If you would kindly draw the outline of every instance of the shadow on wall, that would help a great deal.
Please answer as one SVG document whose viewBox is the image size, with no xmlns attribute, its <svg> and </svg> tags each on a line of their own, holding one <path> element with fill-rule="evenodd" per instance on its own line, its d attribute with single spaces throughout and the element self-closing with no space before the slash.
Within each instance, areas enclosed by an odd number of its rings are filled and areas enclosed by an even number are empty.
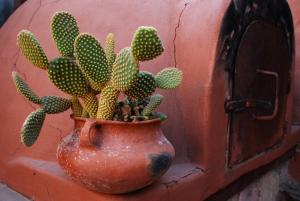
<svg viewBox="0 0 300 201">
<path fill-rule="evenodd" d="M 0 0 L 0 27 L 4 24 L 7 19 L 20 5 L 26 1 L 27 0 Z"/>
</svg>

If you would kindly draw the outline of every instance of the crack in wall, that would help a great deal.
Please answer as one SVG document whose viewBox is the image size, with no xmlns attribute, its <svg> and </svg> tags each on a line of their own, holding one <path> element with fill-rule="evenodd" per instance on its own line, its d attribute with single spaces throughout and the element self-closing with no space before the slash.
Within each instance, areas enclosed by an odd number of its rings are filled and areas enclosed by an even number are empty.
<svg viewBox="0 0 300 201">
<path fill-rule="evenodd" d="M 188 5 L 190 5 L 190 2 L 186 2 L 179 15 L 176 27 L 175 26 L 175 31 L 173 41 L 173 47 L 174 63 L 175 67 L 177 67 L 176 49 L 176 42 L 177 36 L 177 32 L 180 26 L 181 20 L 181 18 L 184 12 Z"/>
<path fill-rule="evenodd" d="M 174 30 L 173 47 L 173 48 L 174 66 L 177 67 L 177 58 L 176 53 L 177 55 L 176 48 L 176 41 L 178 34 L 178 30 L 181 24 L 181 19 L 183 15 L 185 10 L 190 4 L 190 2 L 186 2 L 185 1 L 184 6 L 181 10 L 178 17 L 177 24 Z M 178 108 L 181 117 L 182 115 L 183 117 L 183 113 L 179 103 L 180 103 L 179 99 L 177 98 L 177 94 L 175 91 L 174 94 L 176 108 Z M 187 142 L 186 138 L 186 129 L 187 128 L 183 127 L 183 137 L 185 142 Z M 186 155 L 187 153 L 188 155 L 188 148 L 186 144 L 184 150 Z"/>
<path fill-rule="evenodd" d="M 59 128 L 53 125 L 49 124 L 46 125 L 58 131 L 59 133 L 60 139 L 61 141 L 63 137 L 63 133 L 62 129 Z"/>
<path fill-rule="evenodd" d="M 193 175 L 200 173 L 203 173 L 208 172 L 204 170 L 204 169 L 197 166 L 195 167 L 184 175 L 176 179 L 174 179 L 170 181 L 166 182 L 162 182 L 161 184 L 163 184 L 167 189 L 173 186 L 178 184 L 181 180 Z"/>
<path fill-rule="evenodd" d="M 40 9 L 42 5 L 42 0 L 39 0 L 39 4 L 35 11 L 34 10 L 33 14 L 29 20 L 29 25 L 28 23 L 27 28 L 30 28 L 32 22 L 34 18 Z"/>
</svg>

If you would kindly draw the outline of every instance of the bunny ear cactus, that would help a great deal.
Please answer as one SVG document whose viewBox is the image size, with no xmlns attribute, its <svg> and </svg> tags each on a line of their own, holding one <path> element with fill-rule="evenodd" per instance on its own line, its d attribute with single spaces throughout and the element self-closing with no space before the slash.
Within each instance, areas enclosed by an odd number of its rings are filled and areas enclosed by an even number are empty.
<svg viewBox="0 0 300 201">
<path fill-rule="evenodd" d="M 151 60 L 162 54 L 164 50 L 162 43 L 157 33 L 157 31 L 154 27 L 150 27 L 142 26 L 137 29 L 135 33 L 131 44 L 132 50 L 132 52 L 135 58 L 139 61 L 146 61 Z"/>
<path fill-rule="evenodd" d="M 117 99 L 118 99 L 119 91 L 117 90 L 113 87 L 109 85 L 102 90 L 102 91 L 100 95 L 99 108 L 98 106 L 97 118 L 103 120 L 110 120 L 114 117 L 113 116 L 115 110 Z"/>
<path fill-rule="evenodd" d="M 155 80 L 157 87 L 161 88 L 162 89 L 174 89 L 180 85 L 182 80 L 182 71 L 176 68 L 169 67 L 162 70 L 155 76 Z"/>
<path fill-rule="evenodd" d="M 19 47 L 24 56 L 34 65 L 37 67 L 45 70 L 48 69 L 49 64 L 48 61 L 47 57 L 44 52 L 41 46 L 38 41 L 35 37 L 31 32 L 26 30 L 22 30 L 18 35 L 17 38 L 17 44 Z"/>
<path fill-rule="evenodd" d="M 78 96 L 80 97 L 85 95 L 88 91 L 89 87 L 84 75 L 83 74 L 76 63 L 72 60 L 64 57 L 59 57 L 50 62 L 50 65 L 48 70 L 48 74 L 50 79 L 53 83 L 53 84 L 64 92 L 68 94 Z"/>
<path fill-rule="evenodd" d="M 79 100 L 76 96 L 72 96 L 71 99 L 72 104 L 71 107 L 72 111 L 74 116 L 79 117 L 81 116 L 83 112 L 83 108 Z"/>
<path fill-rule="evenodd" d="M 87 81 L 84 75 L 77 65 L 75 61 L 64 57 L 60 57 L 50 62 L 48 73 L 50 79 L 54 84 L 56 86 L 64 92 L 73 96 L 83 97 L 84 106 L 91 116 L 91 117 L 95 117 L 98 103 L 95 99 L 95 96 L 90 93 L 90 89 Z"/>
<path fill-rule="evenodd" d="M 115 60 L 116 56 L 115 51 L 114 53 L 115 43 L 114 34 L 110 33 L 109 33 L 106 38 L 105 47 L 105 52 L 108 64 L 112 69 L 112 66 Z"/>
<path fill-rule="evenodd" d="M 38 137 L 44 122 L 46 114 L 43 109 L 39 109 L 29 114 L 29 116 L 28 116 L 23 124 L 21 131 L 21 141 L 24 145 L 28 146 L 32 146 L 37 139 Z"/>
<path fill-rule="evenodd" d="M 106 57 L 104 49 L 103 49 L 98 41 L 92 36 L 86 33 L 84 33 L 79 35 L 76 39 L 74 44 L 75 50 L 75 56 L 79 63 L 79 65 L 83 73 L 91 80 L 95 83 L 101 85 L 106 84 L 110 79 L 111 71 L 111 67 L 109 67 Z"/>
<path fill-rule="evenodd" d="M 36 104 L 41 104 L 42 101 L 41 100 L 30 88 L 27 84 L 16 71 L 12 72 L 12 78 L 17 89 L 26 99 Z"/>
<path fill-rule="evenodd" d="M 82 96 L 82 99 L 84 103 L 84 108 L 88 113 L 90 117 L 95 118 L 97 113 L 98 107 L 98 101 L 95 95 L 91 93 L 87 93 L 83 98 Z"/>
<path fill-rule="evenodd" d="M 57 48 L 61 54 L 62 56 L 69 57 L 73 57 L 74 48 L 73 46 L 75 39 L 79 34 L 79 29 L 77 25 L 77 23 L 75 19 L 72 15 L 67 12 L 56 12 L 52 18 L 51 22 L 51 26 L 52 36 L 55 42 Z"/>
<path fill-rule="evenodd" d="M 54 114 L 66 111 L 68 109 L 71 107 L 72 103 L 70 100 L 64 98 L 53 96 L 45 96 L 41 98 L 42 106 L 45 113 L 50 114 Z"/>
<path fill-rule="evenodd" d="M 149 72 L 143 71 L 142 71 L 138 73 L 137 79 L 135 83 L 132 87 L 125 91 L 125 94 L 130 97 L 132 98 L 139 99 L 143 99 L 149 96 L 154 92 L 156 87 L 155 80 L 154 76 Z"/>
<path fill-rule="evenodd" d="M 163 96 L 159 94 L 157 94 L 152 96 L 151 95 L 149 103 L 146 105 L 142 112 L 143 117 L 144 116 L 148 116 L 151 115 L 151 114 L 161 103 L 163 99 Z"/>
<path fill-rule="evenodd" d="M 112 84 L 114 88 L 120 91 L 124 91 L 127 90 L 133 85 L 137 78 L 139 65 L 138 64 L 138 63 L 132 55 L 131 53 L 131 49 L 129 48 L 124 48 L 118 54 L 115 61 L 113 65 L 112 80 Z"/>
<path fill-rule="evenodd" d="M 34 93 L 18 73 L 13 72 L 12 77 L 17 89 L 25 98 L 41 107 L 29 115 L 23 125 L 21 132 L 21 140 L 27 146 L 31 146 L 37 139 L 42 127 L 46 114 L 55 114 L 65 111 L 71 107 L 74 115 L 78 117 L 93 118 L 97 118 L 102 120 L 135 121 L 141 121 L 156 118 L 165 119 L 166 115 L 153 111 L 159 106 L 163 99 L 163 96 L 158 94 L 151 96 L 154 92 L 156 88 L 165 89 L 173 89 L 180 85 L 182 81 L 182 72 L 175 68 L 166 68 L 161 71 L 155 76 L 149 72 L 145 71 L 139 72 L 139 62 L 152 60 L 162 54 L 164 50 L 162 43 L 155 28 L 143 26 L 138 28 L 134 34 L 130 47 L 123 48 L 117 55 L 115 52 L 115 41 L 113 33 L 107 34 L 104 49 L 95 37 L 87 33 L 80 33 L 75 19 L 69 12 L 56 12 L 51 20 L 51 31 L 54 42 L 61 55 L 51 61 L 49 61 L 37 39 L 30 31 L 23 30 L 18 34 L 17 43 L 25 57 L 34 65 L 39 68 L 47 71 L 49 78 L 56 87 L 72 97 L 69 99 L 53 96 L 45 96 L 41 98 Z M 125 100 L 118 101 L 119 93 L 125 93 Z M 99 101 L 95 95 L 99 94 Z"/>
</svg>

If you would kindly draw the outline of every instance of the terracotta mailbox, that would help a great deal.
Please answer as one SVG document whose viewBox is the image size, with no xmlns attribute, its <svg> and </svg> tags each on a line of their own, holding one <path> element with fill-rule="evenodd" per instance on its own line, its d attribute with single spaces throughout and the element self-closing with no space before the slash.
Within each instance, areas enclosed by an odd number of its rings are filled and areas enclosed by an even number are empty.
<svg viewBox="0 0 300 201">
<path fill-rule="evenodd" d="M 228 158 L 229 166 L 231 167 L 270 149 L 275 146 L 281 144 L 287 131 L 288 124 L 287 100 L 291 86 L 292 69 L 294 54 L 294 37 L 292 17 L 287 4 L 283 1 L 267 1 L 263 3 L 240 1 L 230 5 L 223 22 L 223 31 L 221 34 L 223 47 L 222 48 L 220 57 L 224 64 L 228 77 L 228 96 L 225 101 L 225 110 L 228 114 L 229 153 Z"/>
<path fill-rule="evenodd" d="M 28 0 L 13 14 L 0 31 L 0 55 L 1 71 L 0 75 L 1 111 L 0 120 L 2 127 L 0 138 L 0 179 L 18 191 L 37 200 L 66 200 L 75 201 L 79 200 L 160 201 L 204 200 L 246 174 L 268 164 L 294 149 L 300 138 L 300 127 L 297 123 L 297 114 L 293 112 L 298 105 L 299 85 L 295 85 L 295 73 L 300 66 L 295 61 L 295 43 L 293 18 L 297 15 L 289 9 L 297 0 L 291 1 L 289 6 L 286 0 L 189 0 L 143 1 L 139 0 L 105 1 L 90 0 L 86 1 L 74 0 L 66 1 L 40 0 Z M 17 94 L 10 77 L 12 69 L 19 71 L 38 94 L 45 95 L 62 95 L 50 82 L 44 72 L 31 66 L 21 54 L 15 44 L 17 33 L 22 29 L 29 29 L 36 35 L 50 59 L 55 58 L 58 54 L 51 37 L 49 25 L 52 14 L 59 10 L 66 10 L 72 13 L 78 21 L 81 32 L 89 32 L 102 42 L 108 32 L 114 32 L 116 37 L 117 51 L 122 47 L 130 45 L 130 41 L 135 29 L 142 25 L 156 27 L 164 43 L 165 53 L 153 62 L 142 63 L 143 69 L 155 73 L 167 65 L 172 64 L 184 72 L 183 82 L 179 89 L 171 92 L 161 92 L 166 98 L 160 109 L 170 117 L 163 127 L 166 137 L 175 145 L 176 160 L 164 177 L 153 185 L 140 191 L 124 195 L 106 195 L 89 191 L 74 183 L 63 174 L 56 161 L 56 149 L 61 137 L 70 133 L 73 128 L 73 123 L 68 114 L 52 116 L 46 119 L 42 133 L 35 145 L 29 149 L 22 146 L 19 142 L 19 130 L 24 119 L 34 106 L 27 103 Z"/>
</svg>

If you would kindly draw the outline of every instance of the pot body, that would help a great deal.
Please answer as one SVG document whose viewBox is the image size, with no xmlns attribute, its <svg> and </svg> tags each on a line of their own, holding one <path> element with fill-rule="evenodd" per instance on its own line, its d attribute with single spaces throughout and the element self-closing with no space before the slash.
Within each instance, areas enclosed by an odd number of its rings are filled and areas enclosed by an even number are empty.
<svg viewBox="0 0 300 201">
<path fill-rule="evenodd" d="M 130 123 L 110 121 L 99 121 L 87 119 L 82 129 L 77 128 L 74 133 L 63 138 L 58 147 L 57 154 L 58 162 L 65 172 L 75 181 L 82 184 L 88 188 L 95 191 L 113 194 L 117 194 L 129 192 L 142 188 L 149 185 L 162 176 L 170 166 L 175 154 L 174 149 L 170 142 L 164 136 L 160 127 L 160 120 L 154 120 L 134 123 Z"/>
</svg>

